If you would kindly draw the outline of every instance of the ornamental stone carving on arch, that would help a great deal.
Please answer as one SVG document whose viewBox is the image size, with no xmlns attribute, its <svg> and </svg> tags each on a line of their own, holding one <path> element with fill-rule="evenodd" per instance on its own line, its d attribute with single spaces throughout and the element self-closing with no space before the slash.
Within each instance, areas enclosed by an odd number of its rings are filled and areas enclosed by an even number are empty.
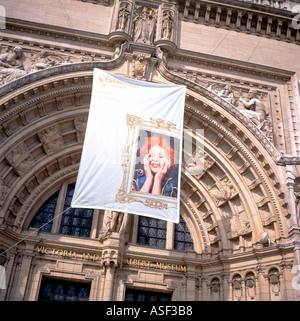
<svg viewBox="0 0 300 321">
<path fill-rule="evenodd" d="M 281 210 L 274 200 L 278 197 L 267 195 L 269 193 L 274 193 L 274 186 L 266 187 L 270 182 L 270 176 L 274 174 L 267 163 L 263 154 L 259 154 L 256 146 L 251 141 L 246 132 L 236 126 L 222 114 L 214 107 L 202 104 L 203 109 L 191 107 L 187 105 L 187 111 L 202 119 L 202 123 L 206 123 L 217 129 L 218 132 L 222 134 L 215 143 L 215 148 L 221 152 L 221 146 L 224 144 L 219 144 L 218 141 L 222 142 L 224 141 L 223 135 L 227 140 L 230 136 L 231 148 L 227 155 L 230 160 L 234 160 L 236 156 L 243 154 L 245 159 L 237 168 L 240 174 L 247 173 L 250 168 L 254 168 L 254 172 L 258 174 L 249 182 L 249 186 L 254 186 L 253 189 L 264 185 L 261 198 L 256 199 L 257 206 L 263 207 L 267 204 L 271 204 L 278 207 L 277 212 L 274 209 L 266 215 L 265 222 L 272 223 L 272 216 L 275 212 L 277 216 L 275 220 L 281 219 Z M 234 196 L 235 192 L 229 192 L 229 196 L 225 195 L 219 200 L 214 200 L 216 207 L 221 207 L 222 204 L 229 204 L 229 206 L 235 206 L 236 212 L 231 213 L 228 220 L 234 220 L 234 230 L 227 230 L 227 232 L 233 236 L 247 233 L 248 221 L 243 217 L 243 213 L 234 202 L 238 202 L 238 198 Z M 39 135 L 42 145 L 49 157 L 53 151 L 62 151 L 62 137 L 58 128 L 46 128 L 49 131 L 55 133 L 54 140 L 49 139 L 46 132 L 39 131 Z M 198 94 L 200 90 L 206 98 L 216 102 L 221 110 L 221 106 L 228 106 L 224 100 L 212 92 L 209 92 L 190 82 L 185 83 Z M 219 238 L 217 225 L 212 221 L 209 225 L 210 242 L 216 244 Z M 169 73 L 169 79 L 176 83 L 184 83 L 184 79 L 180 78 L 175 75 L 170 75 L 169 71 L 159 73 L 163 76 Z M 71 76 L 71 80 L 66 82 L 66 88 L 74 83 Z M 160 72 L 164 65 L 161 61 L 157 70 Z M 255 151 L 258 156 L 254 162 L 252 153 Z M 60 103 L 55 107 L 61 111 L 63 106 Z M 69 66 L 64 66 L 63 70 L 68 70 Z M 273 149 L 269 149 L 270 154 L 273 155 Z M 188 97 L 188 101 L 195 98 Z M 272 148 L 271 144 L 265 146 Z M 221 190 L 216 186 L 217 192 Z M 258 181 L 257 185 L 254 184 L 257 179 Z M 75 129 L 79 131 L 80 126 Z M 207 217 L 212 217 L 210 213 Z M 98 66 L 96 64 L 89 66 Z M 52 89 L 49 92 L 50 95 Z"/>
<path fill-rule="evenodd" d="M 223 148 L 227 145 L 227 155 L 228 161 L 232 163 L 233 167 L 233 172 L 236 171 L 245 182 L 248 187 L 249 196 L 254 200 L 262 218 L 264 225 L 273 224 L 271 223 L 277 221 L 279 222 L 283 220 L 282 213 L 288 214 L 284 208 L 285 201 L 283 197 L 284 193 L 269 164 L 264 161 L 260 166 L 259 163 L 259 159 L 263 159 L 254 145 L 249 149 L 238 140 L 239 134 L 230 133 L 221 125 L 222 121 L 218 122 L 215 118 L 213 119 L 188 104 L 186 109 L 196 113 L 197 117 L 205 121 L 198 122 L 197 127 L 204 127 L 210 130 L 214 127 L 218 133 L 222 133 L 226 138 L 230 137 L 230 144 L 224 142 L 223 144 L 218 143 L 216 147 L 224 154 Z M 278 227 L 281 231 L 280 235 L 284 234 L 281 223 L 280 222 Z M 256 154 L 255 158 L 251 153 L 250 150 L 255 148 Z M 247 224 L 246 222 L 244 232 L 247 233 Z M 186 125 L 193 124 L 190 120 Z M 203 175 L 201 175 L 201 181 L 205 180 L 204 179 Z M 249 141 L 247 141 L 247 146 L 249 146 Z M 191 119 L 189 115 L 187 119 Z M 215 137 L 219 136 L 215 133 Z"/>
</svg>

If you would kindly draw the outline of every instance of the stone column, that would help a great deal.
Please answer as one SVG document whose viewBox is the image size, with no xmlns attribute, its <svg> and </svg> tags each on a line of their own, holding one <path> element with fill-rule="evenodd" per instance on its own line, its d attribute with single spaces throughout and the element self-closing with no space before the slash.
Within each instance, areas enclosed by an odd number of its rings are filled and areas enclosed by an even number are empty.
<svg viewBox="0 0 300 321">
<path fill-rule="evenodd" d="M 196 288 L 195 279 L 195 274 L 193 273 L 187 273 L 186 278 L 186 300 L 189 301 L 194 301 L 195 299 L 195 292 Z"/>
<path fill-rule="evenodd" d="M 230 293 L 230 289 L 229 285 L 230 283 L 230 279 L 229 281 L 230 276 L 225 274 L 222 274 L 222 277 L 223 283 L 221 283 L 221 300 L 224 301 L 229 301 Z"/>
<path fill-rule="evenodd" d="M 263 268 L 260 266 L 258 266 L 256 270 L 257 270 L 258 287 L 257 296 L 257 300 L 260 301 L 269 301 L 269 288 L 267 280 L 265 277 L 264 272 L 264 268 Z"/>
<path fill-rule="evenodd" d="M 115 278 L 115 272 L 117 268 L 117 267 L 113 261 L 111 261 L 105 263 L 106 272 L 105 275 L 105 282 L 103 286 L 103 293 L 102 300 L 105 301 L 112 301 L 113 299 L 114 282 Z"/>
<path fill-rule="evenodd" d="M 16 287 L 16 291 L 14 299 L 16 301 L 23 301 L 24 299 L 25 292 L 30 270 L 33 253 L 34 248 L 34 244 L 26 244 L 25 250 L 22 256 L 22 260 L 17 283 Z"/>
</svg>

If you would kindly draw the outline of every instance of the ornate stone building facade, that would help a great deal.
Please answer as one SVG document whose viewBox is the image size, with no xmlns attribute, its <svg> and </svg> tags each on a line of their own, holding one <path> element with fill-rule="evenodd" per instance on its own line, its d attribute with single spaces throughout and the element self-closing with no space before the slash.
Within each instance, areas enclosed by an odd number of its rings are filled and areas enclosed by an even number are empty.
<svg viewBox="0 0 300 321">
<path fill-rule="evenodd" d="M 22 10 L 18 0 L 3 0 L 6 13 L 6 28 L 0 30 L 0 229 L 1 271 L 5 271 L 5 286 L 1 282 L 0 300 L 93 300 L 97 301 L 116 300 L 240 301 L 300 300 L 297 269 L 300 265 L 299 203 L 300 183 L 300 102 L 299 98 L 300 74 L 300 31 L 297 27 L 298 0 L 217 1 L 179 0 L 160 1 L 116 0 L 50 0 L 45 5 L 36 0 L 22 0 Z M 178 84 L 187 86 L 184 125 L 191 133 L 190 139 L 196 144 L 198 129 L 204 129 L 204 170 L 201 175 L 191 175 L 185 162 L 182 167 L 181 204 L 181 222 L 177 224 L 125 214 L 96 210 L 67 210 L 74 189 L 84 137 L 91 93 L 93 68 L 99 68 L 121 75 L 150 82 Z"/>
</svg>

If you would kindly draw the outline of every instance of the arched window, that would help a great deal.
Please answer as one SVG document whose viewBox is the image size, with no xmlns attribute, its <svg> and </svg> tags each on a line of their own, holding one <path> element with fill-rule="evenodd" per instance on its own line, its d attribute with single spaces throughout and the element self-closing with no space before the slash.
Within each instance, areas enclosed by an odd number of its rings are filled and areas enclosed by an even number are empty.
<svg viewBox="0 0 300 321">
<path fill-rule="evenodd" d="M 75 183 L 72 183 L 63 188 L 50 197 L 41 207 L 31 221 L 28 228 L 37 228 L 44 232 L 55 232 L 66 235 L 69 235 L 81 237 L 90 237 L 93 217 L 93 209 L 81 209 L 69 208 L 70 206 L 75 187 Z M 59 224 L 54 224 L 55 219 L 59 220 Z M 59 202 L 58 199 L 63 199 L 63 202 Z M 64 213 L 61 216 L 60 213 Z M 52 230 L 56 228 L 56 231 Z"/>
</svg>

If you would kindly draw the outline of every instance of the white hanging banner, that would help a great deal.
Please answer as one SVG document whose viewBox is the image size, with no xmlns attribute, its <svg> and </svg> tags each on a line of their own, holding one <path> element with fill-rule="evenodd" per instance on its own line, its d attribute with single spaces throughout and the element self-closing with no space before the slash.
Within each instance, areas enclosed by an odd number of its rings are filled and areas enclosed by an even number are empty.
<svg viewBox="0 0 300 321">
<path fill-rule="evenodd" d="M 71 206 L 75 208 L 96 208 L 141 215 L 179 223 L 180 172 L 182 149 L 183 117 L 186 86 L 150 83 L 123 77 L 94 68 L 93 88 L 86 132 L 78 176 Z"/>
</svg>

